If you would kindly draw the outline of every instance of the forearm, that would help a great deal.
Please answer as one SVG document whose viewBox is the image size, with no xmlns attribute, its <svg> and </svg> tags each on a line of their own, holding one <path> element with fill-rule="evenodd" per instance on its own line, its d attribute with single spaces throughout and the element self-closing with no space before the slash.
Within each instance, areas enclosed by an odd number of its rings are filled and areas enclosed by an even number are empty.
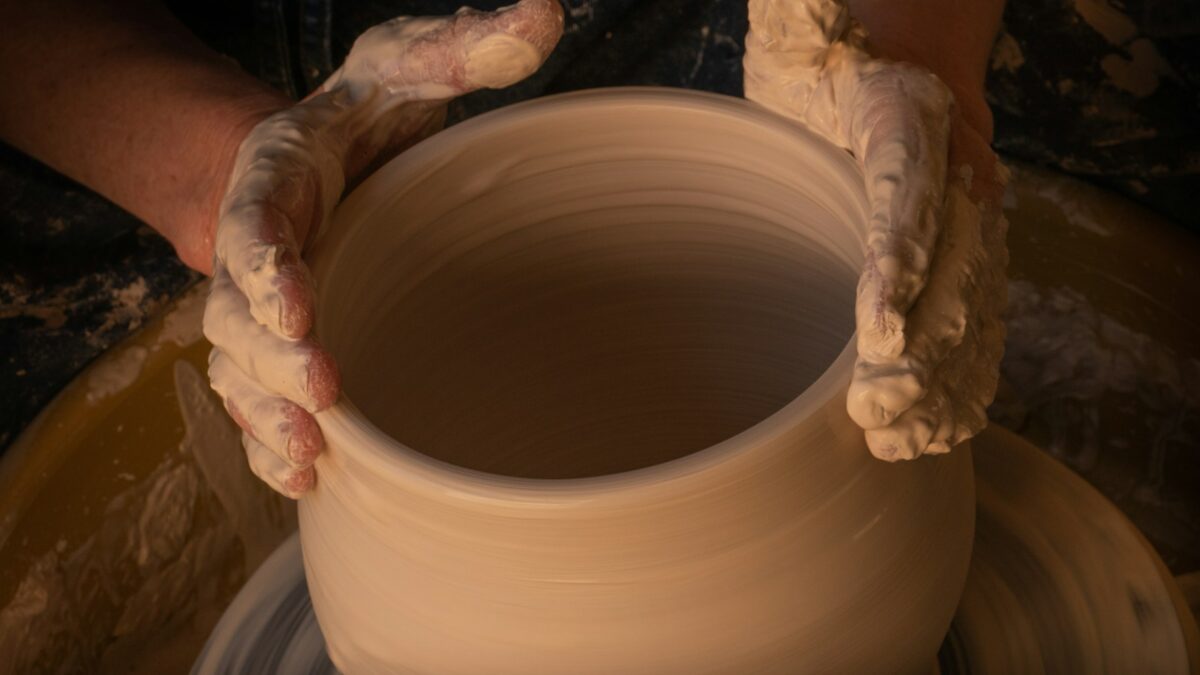
<svg viewBox="0 0 1200 675">
<path fill-rule="evenodd" d="M 984 82 L 994 40 L 999 30 L 1005 0 L 848 0 L 851 13 L 869 30 L 868 45 L 875 55 L 895 60 L 911 62 L 926 67 L 940 77 L 953 92 L 966 122 L 989 141 L 992 135 L 992 119 L 984 99 Z"/>
<path fill-rule="evenodd" d="M 93 189 L 148 223 L 171 241 L 186 263 L 207 273 L 211 265 L 212 236 L 218 206 L 239 142 L 254 124 L 291 101 L 239 69 L 236 64 L 205 47 L 162 7 L 151 0 L 92 2 L 85 0 L 4 2 L 0 15 L 8 37 L 0 45 L 0 138 Z"/>
</svg>

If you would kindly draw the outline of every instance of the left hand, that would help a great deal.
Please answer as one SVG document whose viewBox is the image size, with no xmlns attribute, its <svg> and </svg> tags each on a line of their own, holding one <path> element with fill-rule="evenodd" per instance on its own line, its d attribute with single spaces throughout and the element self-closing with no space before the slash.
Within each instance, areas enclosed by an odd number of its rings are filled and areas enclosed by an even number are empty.
<svg viewBox="0 0 1200 675">
<path fill-rule="evenodd" d="M 212 386 L 243 431 L 243 441 L 252 471 L 276 490 L 294 499 L 310 489 L 317 478 L 312 465 L 325 444 L 313 414 L 334 404 L 341 390 L 334 358 L 311 338 L 315 310 L 312 280 L 301 254 L 325 223 L 347 184 L 441 127 L 447 100 L 479 88 L 508 86 L 528 76 L 542 64 L 562 34 L 562 10 L 557 0 L 523 0 L 491 13 L 465 9 L 446 17 L 402 17 L 376 26 L 359 37 L 342 67 L 311 97 L 258 123 L 240 145 L 216 229 L 212 284 L 204 319 L 204 334 L 213 344 L 209 372 Z"/>
<path fill-rule="evenodd" d="M 1001 314 L 1006 303 L 1006 224 L 1000 206 L 1007 174 L 988 145 L 990 131 L 974 128 L 964 120 L 948 87 L 933 74 L 913 65 L 870 58 L 866 50 L 866 35 L 840 0 L 749 0 L 751 30 L 746 37 L 745 97 L 802 123 L 855 155 L 864 172 L 870 217 L 865 234 L 865 263 L 860 278 L 855 306 L 858 357 L 847 400 L 849 414 L 865 431 L 870 452 L 884 460 L 911 459 L 925 453 L 942 453 L 986 427 L 986 409 L 995 394 L 1004 336 Z"/>
</svg>

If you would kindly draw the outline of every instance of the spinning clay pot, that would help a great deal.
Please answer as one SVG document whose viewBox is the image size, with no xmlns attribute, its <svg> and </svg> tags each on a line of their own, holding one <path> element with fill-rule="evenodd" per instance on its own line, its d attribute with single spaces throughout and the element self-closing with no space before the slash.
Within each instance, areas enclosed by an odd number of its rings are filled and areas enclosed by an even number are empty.
<svg viewBox="0 0 1200 675">
<path fill-rule="evenodd" d="M 974 490 L 969 450 L 892 465 L 872 458 L 844 406 L 854 360 L 853 306 L 866 220 L 862 177 L 850 156 L 809 132 L 743 100 L 679 90 L 610 89 L 540 99 L 474 118 L 419 144 L 372 175 L 342 204 L 310 257 L 318 287 L 318 335 L 343 368 L 344 397 L 317 417 L 329 445 L 317 464 L 318 484 L 300 503 L 301 542 L 313 605 L 334 662 L 345 672 L 518 673 L 929 672 L 967 575 L 973 530 Z"/>
</svg>

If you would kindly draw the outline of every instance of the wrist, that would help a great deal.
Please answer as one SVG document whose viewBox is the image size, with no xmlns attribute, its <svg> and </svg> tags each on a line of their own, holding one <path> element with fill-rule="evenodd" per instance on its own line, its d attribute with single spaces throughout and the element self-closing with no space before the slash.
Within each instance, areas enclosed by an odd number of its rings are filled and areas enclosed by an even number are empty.
<svg viewBox="0 0 1200 675">
<path fill-rule="evenodd" d="M 195 156 L 203 160 L 198 164 L 193 193 L 177 205 L 175 213 L 167 216 L 159 229 L 172 244 L 181 260 L 190 267 L 207 275 L 212 273 L 213 251 L 221 203 L 227 188 L 241 143 L 253 128 L 266 118 L 293 103 L 276 92 L 265 90 L 215 104 L 196 137 Z"/>
<path fill-rule="evenodd" d="M 917 2 L 896 3 L 889 0 L 847 0 L 852 16 L 866 27 L 868 34 L 868 48 L 875 57 L 912 63 L 932 71 L 952 91 L 961 119 L 990 144 L 992 137 L 992 116 L 986 102 L 984 93 L 986 70 L 995 37 L 1000 27 L 1004 0 L 983 0 L 965 3 L 954 0 L 921 0 Z"/>
<path fill-rule="evenodd" d="M 239 142 L 259 119 L 292 103 L 198 40 L 159 1 L 89 2 L 82 0 L 57 0 L 52 2 L 10 3 L 0 13 L 13 35 L 0 44 L 0 83 L 6 92 L 21 92 L 7 105 L 0 105 L 0 137 L 127 210 L 168 238 L 188 265 L 209 272 L 217 210 Z M 52 39 L 54 49 L 45 49 L 46 39 Z"/>
</svg>

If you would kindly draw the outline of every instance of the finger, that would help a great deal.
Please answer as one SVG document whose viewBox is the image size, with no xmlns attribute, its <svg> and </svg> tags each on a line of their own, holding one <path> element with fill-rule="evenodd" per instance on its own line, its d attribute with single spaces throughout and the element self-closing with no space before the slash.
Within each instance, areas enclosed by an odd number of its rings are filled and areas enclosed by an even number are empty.
<svg viewBox="0 0 1200 675">
<path fill-rule="evenodd" d="M 301 258 L 301 245 L 339 199 L 345 181 L 340 150 L 319 139 L 313 125 L 330 124 L 336 117 L 327 105 L 313 105 L 280 113 L 257 126 L 243 143 L 222 209 L 215 240 L 215 256 L 249 300 L 251 316 L 275 332 L 289 338 L 301 338 L 311 330 L 313 319 L 313 297 L 311 277 Z"/>
<path fill-rule="evenodd" d="M 299 468 L 292 467 L 275 453 L 244 431 L 242 437 L 243 446 L 252 472 L 273 489 L 283 495 L 292 499 L 297 499 L 312 488 L 316 481 L 315 469 L 311 466 Z"/>
<path fill-rule="evenodd" d="M 932 383 L 923 397 L 908 406 L 888 426 L 866 430 L 866 441 L 873 455 L 886 461 L 911 460 L 925 454 L 937 454 L 949 452 L 952 446 L 976 433 L 986 421 L 980 408 L 964 396 L 970 396 L 970 391 L 963 391 L 961 378 L 973 367 L 980 367 L 977 341 L 973 339 L 961 343 L 931 378 Z"/>
<path fill-rule="evenodd" d="M 855 105 L 850 124 L 851 147 L 863 168 L 870 213 L 865 241 L 865 260 L 856 298 L 856 314 L 859 353 L 877 360 L 896 357 L 903 352 L 907 344 L 906 315 L 926 285 L 937 239 L 946 175 L 950 98 L 949 90 L 931 74 L 904 64 L 885 64 L 865 75 L 853 90 Z"/>
<path fill-rule="evenodd" d="M 987 408 L 993 400 L 999 380 L 999 365 L 1003 352 L 1004 332 L 1000 312 L 1006 302 L 1006 286 L 1001 266 L 994 275 L 979 280 L 980 296 L 972 306 L 974 320 L 967 322 L 962 339 L 949 352 L 929 378 L 931 384 L 927 393 L 885 427 L 868 430 L 866 436 L 869 447 L 875 456 L 891 461 L 950 451 L 953 446 L 977 434 L 987 425 Z M 1002 246 L 1004 225 L 1002 217 L 985 239 L 984 249 L 995 252 L 996 244 Z"/>
<path fill-rule="evenodd" d="M 1007 257 L 1003 247 L 1001 215 L 997 208 L 981 208 L 972 203 L 963 184 L 956 182 L 949 187 L 940 219 L 942 226 L 927 283 L 906 320 L 906 349 L 899 358 L 874 360 L 869 356 L 859 358 L 847 403 L 853 419 L 866 430 L 885 426 L 926 395 L 926 387 L 949 353 L 961 343 L 969 327 L 1002 331 L 1001 314 L 1006 290 L 1004 273 Z"/>
<path fill-rule="evenodd" d="M 811 3 L 788 0 L 750 0 L 748 7 L 749 30 L 745 37 L 745 53 L 743 61 L 745 97 L 779 114 L 799 121 L 840 147 L 850 147 L 841 117 L 849 121 L 849 113 L 839 107 L 840 95 L 835 95 L 830 65 L 846 59 L 857 61 L 867 57 L 862 48 L 866 32 L 852 19 L 845 3 L 829 2 L 815 10 Z M 836 42 L 839 58 L 828 58 Z"/>
<path fill-rule="evenodd" d="M 372 28 L 359 37 L 343 65 L 324 86 L 327 91 L 346 87 L 354 98 L 363 99 L 375 85 L 381 85 L 394 99 L 411 101 L 448 99 L 480 88 L 501 88 L 522 80 L 540 67 L 561 36 L 563 18 L 561 5 L 555 0 L 523 0 L 491 13 L 464 8 L 450 17 L 401 17 Z"/>
<path fill-rule="evenodd" d="M 877 429 L 889 425 L 902 413 L 926 395 L 925 370 L 917 368 L 911 360 L 904 357 L 879 361 L 873 361 L 860 356 L 857 360 L 847 397 L 847 411 L 854 422 L 865 430 Z"/>
<path fill-rule="evenodd" d="M 248 377 L 220 349 L 214 349 L 210 355 L 208 372 L 212 388 L 220 395 L 227 409 L 238 425 L 294 467 L 312 465 L 323 446 L 323 439 L 315 419 L 295 403 L 273 395 Z"/>
<path fill-rule="evenodd" d="M 866 441 L 873 455 L 886 461 L 909 460 L 923 455 L 949 452 L 952 447 L 973 436 L 987 426 L 986 409 L 993 399 L 998 381 L 998 365 L 1002 350 L 1002 338 L 976 331 L 973 326 L 964 341 L 942 362 L 926 396 L 904 411 L 888 426 L 866 431 Z"/>
<path fill-rule="evenodd" d="M 216 245 L 218 263 L 226 268 L 231 278 L 248 300 L 248 309 L 254 319 L 282 337 L 301 338 L 311 330 L 313 321 L 313 295 L 307 272 L 299 256 L 297 244 L 292 234 L 291 220 L 277 208 L 266 202 L 250 205 L 240 205 L 225 215 L 217 230 Z"/>
<path fill-rule="evenodd" d="M 936 385 L 929 395 L 910 407 L 889 426 L 865 431 L 868 447 L 874 456 L 885 461 L 912 460 L 928 452 L 948 452 L 956 430 L 954 406 L 940 385 Z"/>
<path fill-rule="evenodd" d="M 937 215 L 942 202 L 951 98 L 949 91 L 934 75 L 914 66 L 870 60 L 863 48 L 863 35 L 843 3 L 830 2 L 818 13 L 809 4 L 774 0 L 753 0 L 749 6 L 751 30 L 746 39 L 745 96 L 785 116 L 799 120 L 832 142 L 853 151 L 863 169 L 870 213 L 864 238 L 865 259 L 856 297 L 858 354 L 876 362 L 897 358 L 906 349 L 906 314 L 924 287 L 938 229 Z"/>
<path fill-rule="evenodd" d="M 801 55 L 826 47 L 835 41 L 844 38 L 847 30 L 851 28 L 851 17 L 845 2 L 825 2 L 823 8 L 815 10 L 812 2 L 797 2 L 793 0 L 748 0 L 747 11 L 751 33 L 754 37 L 755 48 L 782 54 L 792 54 L 797 65 L 814 65 L 802 63 Z"/>
<path fill-rule="evenodd" d="M 456 18 L 465 34 L 460 57 L 467 91 L 482 88 L 503 88 L 521 81 L 539 69 L 560 39 L 563 25 L 563 9 L 557 0 L 524 0 L 492 13 L 479 13 L 466 9 L 460 11 Z"/>
<path fill-rule="evenodd" d="M 249 300 L 250 314 L 279 335 L 298 339 L 308 333 L 313 323 L 313 293 L 309 274 L 301 258 L 299 243 L 327 217 L 350 176 L 359 174 L 378 156 L 408 146 L 440 127 L 440 106 L 412 103 L 397 110 L 397 103 L 446 99 L 482 87 L 504 87 L 533 73 L 541 64 L 561 35 L 562 9 L 554 0 L 528 0 L 490 14 L 466 9 L 451 17 L 397 19 L 368 30 L 356 43 L 342 68 L 309 100 L 258 125 L 243 144 L 217 232 L 216 256 Z M 392 94 L 389 101 L 374 100 L 379 85 Z"/>
<path fill-rule="evenodd" d="M 218 266 L 215 272 L 205 310 L 203 327 L 206 338 L 228 356 L 247 377 L 259 383 L 267 390 L 296 403 L 309 412 L 325 409 L 335 402 L 340 389 L 340 378 L 332 357 L 310 339 L 288 340 L 272 332 L 251 316 L 247 299 L 234 284 L 225 270 Z"/>
</svg>

